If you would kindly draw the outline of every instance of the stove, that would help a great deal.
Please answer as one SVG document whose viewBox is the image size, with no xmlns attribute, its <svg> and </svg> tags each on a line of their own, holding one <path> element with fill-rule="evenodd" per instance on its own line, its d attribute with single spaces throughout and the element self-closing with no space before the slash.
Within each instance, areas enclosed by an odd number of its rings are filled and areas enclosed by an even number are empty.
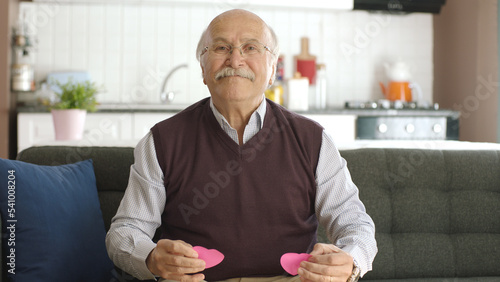
<svg viewBox="0 0 500 282">
<path fill-rule="evenodd" d="M 356 139 L 367 140 L 365 139 L 378 140 L 458 140 L 459 128 L 458 124 L 459 112 L 450 110 L 446 110 L 440 109 L 438 104 L 397 101 L 380 100 L 367 102 L 349 101 L 345 103 L 345 110 L 356 114 L 357 118 L 356 123 Z"/>
<path fill-rule="evenodd" d="M 410 101 L 412 102 L 400 101 L 378 100 L 376 101 L 366 101 L 368 102 L 360 101 L 349 101 L 345 102 L 345 108 L 348 109 L 398 109 L 396 110 L 405 109 L 410 109 L 433 110 L 439 110 L 439 103 L 433 103 Z"/>
</svg>

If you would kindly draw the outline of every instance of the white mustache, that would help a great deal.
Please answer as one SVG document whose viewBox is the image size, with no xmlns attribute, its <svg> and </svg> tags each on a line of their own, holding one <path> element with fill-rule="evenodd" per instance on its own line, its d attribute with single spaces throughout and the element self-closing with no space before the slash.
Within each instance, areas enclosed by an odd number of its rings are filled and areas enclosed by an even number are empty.
<svg viewBox="0 0 500 282">
<path fill-rule="evenodd" d="M 225 77 L 235 76 L 239 76 L 243 78 L 247 78 L 253 82 L 255 79 L 255 75 L 251 70 L 243 69 L 244 68 L 235 69 L 231 67 L 226 67 L 215 74 L 215 80 L 219 80 Z"/>
</svg>

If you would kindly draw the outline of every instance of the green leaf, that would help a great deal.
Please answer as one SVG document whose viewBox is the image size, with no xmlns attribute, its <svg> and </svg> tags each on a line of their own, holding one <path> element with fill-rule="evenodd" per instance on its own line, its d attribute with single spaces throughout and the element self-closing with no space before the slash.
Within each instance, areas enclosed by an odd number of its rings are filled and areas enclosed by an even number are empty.
<svg viewBox="0 0 500 282">
<path fill-rule="evenodd" d="M 67 82 L 63 84 L 58 81 L 50 82 L 58 86 L 62 90 L 56 94 L 58 98 L 58 101 L 48 106 L 52 109 L 83 109 L 92 112 L 96 111 L 96 107 L 98 104 L 96 98 L 96 96 L 99 91 L 99 87 L 93 82 L 88 81 L 80 82 L 73 82 L 73 78 L 69 78 Z"/>
</svg>

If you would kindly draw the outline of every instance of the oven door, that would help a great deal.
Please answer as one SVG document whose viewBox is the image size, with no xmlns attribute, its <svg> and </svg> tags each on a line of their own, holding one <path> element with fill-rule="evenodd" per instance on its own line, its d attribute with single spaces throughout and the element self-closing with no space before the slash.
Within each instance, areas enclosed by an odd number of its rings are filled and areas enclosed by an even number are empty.
<svg viewBox="0 0 500 282">
<path fill-rule="evenodd" d="M 358 116 L 356 123 L 356 139 L 387 140 L 454 140 L 458 140 L 458 120 L 454 120 L 448 117 L 442 116 L 434 116 L 430 117 L 426 116 Z"/>
</svg>

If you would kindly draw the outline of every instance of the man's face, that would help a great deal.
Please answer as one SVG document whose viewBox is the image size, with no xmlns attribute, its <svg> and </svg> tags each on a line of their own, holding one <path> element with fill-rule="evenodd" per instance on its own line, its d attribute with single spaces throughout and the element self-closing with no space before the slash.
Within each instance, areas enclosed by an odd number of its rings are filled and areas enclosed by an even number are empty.
<svg viewBox="0 0 500 282">
<path fill-rule="evenodd" d="M 226 15 L 215 21 L 209 27 L 206 45 L 210 48 L 201 57 L 200 62 L 202 69 L 204 82 L 210 90 L 214 102 L 224 100 L 227 102 L 249 102 L 259 100 L 266 88 L 270 85 L 275 69 L 275 63 L 273 59 L 273 55 L 269 51 L 262 49 L 260 53 L 249 55 L 242 54 L 237 47 L 249 42 L 259 42 L 254 45 L 262 48 L 263 45 L 274 47 L 270 46 L 271 42 L 271 38 L 268 30 L 261 20 L 250 15 L 244 14 Z M 253 80 L 248 77 L 242 77 L 238 75 L 216 78 L 218 72 L 226 68 L 231 68 L 236 70 L 241 69 L 243 72 L 254 76 Z M 222 54 L 215 52 L 213 47 L 220 44 L 234 46 L 232 53 Z"/>
</svg>

